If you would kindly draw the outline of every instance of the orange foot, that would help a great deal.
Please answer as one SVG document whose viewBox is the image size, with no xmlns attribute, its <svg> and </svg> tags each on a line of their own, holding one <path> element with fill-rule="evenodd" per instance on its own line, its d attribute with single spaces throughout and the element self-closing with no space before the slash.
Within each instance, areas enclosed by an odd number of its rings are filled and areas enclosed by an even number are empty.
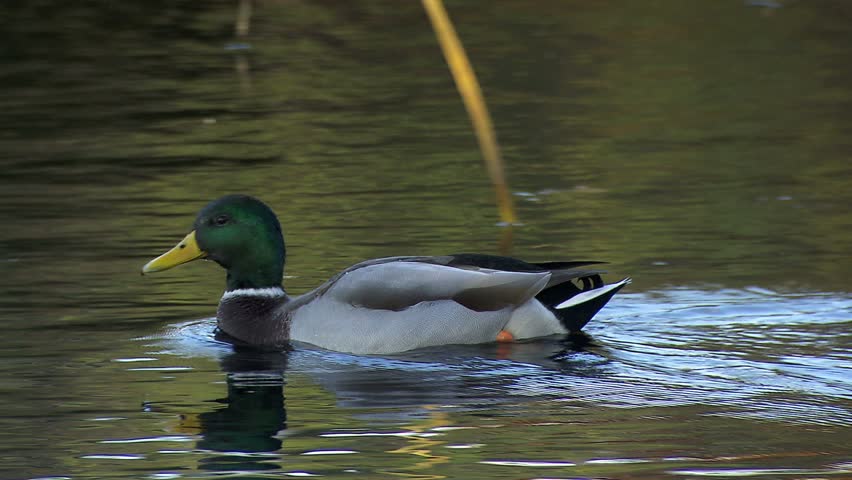
<svg viewBox="0 0 852 480">
<path fill-rule="evenodd" d="M 513 342 L 514 340 L 514 336 L 509 331 L 505 330 L 501 330 L 497 335 L 496 340 L 497 342 L 506 343 Z"/>
</svg>

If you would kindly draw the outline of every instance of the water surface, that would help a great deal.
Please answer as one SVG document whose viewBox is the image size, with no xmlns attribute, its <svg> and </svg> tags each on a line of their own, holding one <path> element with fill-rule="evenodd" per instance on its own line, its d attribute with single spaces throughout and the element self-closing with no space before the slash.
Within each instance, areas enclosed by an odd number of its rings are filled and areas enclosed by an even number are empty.
<svg viewBox="0 0 852 480">
<path fill-rule="evenodd" d="M 257 2 L 248 38 L 234 38 L 235 3 L 60 4 L 30 1 L 0 5 L 0 86 L 0 280 L 1 478 L 265 478 L 310 475 L 357 478 L 843 478 L 852 476 L 852 284 L 850 280 L 852 108 L 852 9 L 841 2 L 500 2 L 458 1 L 448 5 L 474 63 L 493 113 L 522 225 L 501 228 L 467 118 L 418 2 Z M 292 293 L 304 292 L 353 262 L 380 256 L 458 252 L 508 253 L 530 260 L 595 259 L 610 261 L 608 279 L 635 278 L 588 326 L 586 340 L 550 338 L 512 345 L 453 346 L 376 359 L 299 347 L 286 354 L 239 353 L 213 339 L 213 312 L 225 278 L 215 265 L 198 262 L 157 276 L 139 277 L 141 264 L 183 238 L 196 211 L 208 200 L 235 191 L 260 196 L 282 217 L 289 253 L 285 284 Z"/>
</svg>

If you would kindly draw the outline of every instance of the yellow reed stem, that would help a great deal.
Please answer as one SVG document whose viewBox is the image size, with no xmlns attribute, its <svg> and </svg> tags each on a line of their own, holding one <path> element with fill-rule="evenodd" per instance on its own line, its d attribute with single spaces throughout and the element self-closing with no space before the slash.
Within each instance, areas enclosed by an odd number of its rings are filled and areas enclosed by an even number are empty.
<svg viewBox="0 0 852 480">
<path fill-rule="evenodd" d="M 237 17 L 235 24 L 235 33 L 238 38 L 242 39 L 248 35 L 250 28 L 250 21 L 252 13 L 252 0 L 239 0 L 238 6 Z"/>
<path fill-rule="evenodd" d="M 467 56 L 441 0 L 422 0 L 438 39 L 450 70 L 472 123 L 489 175 L 494 186 L 499 213 L 502 221 L 507 224 L 514 224 L 517 220 L 511 195 L 505 179 L 503 164 L 490 116 L 484 101 L 479 84 Z"/>
</svg>

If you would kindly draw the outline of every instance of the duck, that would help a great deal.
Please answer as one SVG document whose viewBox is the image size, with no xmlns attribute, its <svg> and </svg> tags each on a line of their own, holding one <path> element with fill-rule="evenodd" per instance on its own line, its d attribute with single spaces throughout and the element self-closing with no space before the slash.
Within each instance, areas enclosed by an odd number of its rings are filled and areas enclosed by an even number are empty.
<svg viewBox="0 0 852 480">
<path fill-rule="evenodd" d="M 226 285 L 216 313 L 217 330 L 234 344 L 261 349 L 287 349 L 302 343 L 334 351 L 358 354 L 391 354 L 440 345 L 506 342 L 580 331 L 607 302 L 630 281 L 630 277 L 606 286 L 601 277 L 602 270 L 582 268 L 603 263 L 595 261 L 571 261 L 531 263 L 507 256 L 467 253 L 438 256 L 396 256 L 363 261 L 343 270 L 313 290 L 298 296 L 287 295 L 283 283 L 286 254 L 284 238 L 278 218 L 268 205 L 249 195 L 228 195 L 210 202 L 199 211 L 190 232 L 173 248 L 143 265 L 142 275 L 159 272 L 202 258 L 216 263 L 226 270 Z"/>
</svg>

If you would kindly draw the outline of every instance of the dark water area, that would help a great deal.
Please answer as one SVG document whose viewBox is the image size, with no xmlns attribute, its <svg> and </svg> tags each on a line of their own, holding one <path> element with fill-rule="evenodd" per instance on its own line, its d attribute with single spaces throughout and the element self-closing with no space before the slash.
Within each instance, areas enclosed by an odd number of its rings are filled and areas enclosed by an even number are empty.
<svg viewBox="0 0 852 480">
<path fill-rule="evenodd" d="M 238 2 L 71 2 L 10 0 L 0 4 L 0 322 L 0 478 L 270 478 L 313 476 L 340 478 L 716 478 L 804 479 L 852 477 L 852 7 L 839 1 L 709 2 L 452 1 L 446 4 L 477 72 L 496 126 L 522 225 L 500 227 L 492 191 L 464 110 L 420 2 L 255 1 L 246 37 L 234 36 Z M 299 346 L 289 353 L 239 352 L 213 338 L 215 308 L 225 280 L 217 266 L 200 262 L 152 277 L 139 276 L 141 266 L 185 235 L 197 210 L 211 198 L 237 192 L 257 195 L 281 217 L 289 253 L 284 285 L 294 293 L 306 292 L 346 266 L 371 257 L 459 252 L 507 253 L 529 260 L 596 259 L 608 261 L 608 280 L 635 279 L 587 326 L 585 341 L 549 338 L 509 345 L 452 346 L 381 358 L 335 353 Z"/>
</svg>

